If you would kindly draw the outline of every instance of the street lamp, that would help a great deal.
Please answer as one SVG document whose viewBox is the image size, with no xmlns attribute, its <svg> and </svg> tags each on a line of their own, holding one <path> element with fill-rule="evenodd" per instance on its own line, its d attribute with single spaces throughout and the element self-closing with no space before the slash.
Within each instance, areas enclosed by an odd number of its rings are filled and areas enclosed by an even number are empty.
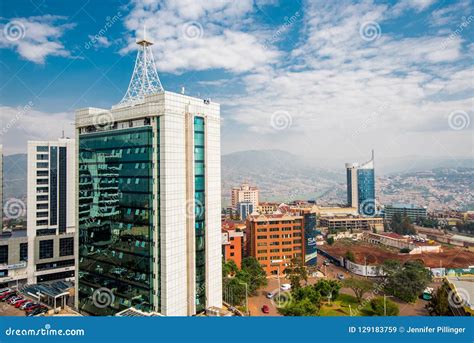
<svg viewBox="0 0 474 343">
<path fill-rule="evenodd" d="M 246 282 L 242 281 L 238 283 L 241 284 L 245 285 L 246 302 L 246 308 L 247 316 L 249 316 L 248 298 L 248 286 Z"/>
<path fill-rule="evenodd" d="M 272 260 L 271 263 L 273 265 L 277 264 L 278 282 L 278 301 L 280 301 L 280 292 L 281 288 L 280 283 L 280 266 L 283 261 L 284 260 Z"/>
</svg>

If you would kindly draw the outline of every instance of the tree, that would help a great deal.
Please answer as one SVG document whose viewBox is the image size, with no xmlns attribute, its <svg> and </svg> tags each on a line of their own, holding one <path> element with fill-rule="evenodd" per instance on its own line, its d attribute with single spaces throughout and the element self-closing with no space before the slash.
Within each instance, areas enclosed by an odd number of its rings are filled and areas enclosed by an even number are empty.
<svg viewBox="0 0 474 343">
<path fill-rule="evenodd" d="M 346 252 L 345 257 L 347 259 L 352 262 L 355 262 L 355 257 L 353 252 L 349 250 L 349 251 Z"/>
<path fill-rule="evenodd" d="M 231 304 L 235 306 L 242 304 L 246 297 L 246 291 L 245 286 L 238 278 L 234 278 L 224 277 L 223 280 L 223 296 L 224 300 Z"/>
<path fill-rule="evenodd" d="M 305 284 L 307 282 L 308 278 L 307 271 L 303 263 L 301 258 L 296 258 L 296 257 L 291 260 L 290 265 L 285 268 L 284 272 L 290 281 L 293 290 L 294 289 L 295 290 L 301 287 L 301 281 L 305 280 Z"/>
<path fill-rule="evenodd" d="M 284 307 L 278 308 L 278 310 L 282 315 L 287 316 L 317 316 L 319 313 L 319 307 L 306 298 L 301 301 L 296 302 L 292 302 Z"/>
<path fill-rule="evenodd" d="M 228 262 L 223 261 L 222 268 L 222 275 L 225 277 L 230 276 L 234 276 L 238 271 L 239 270 L 237 265 L 236 264 L 233 260 L 226 261 Z"/>
<path fill-rule="evenodd" d="M 265 271 L 257 260 L 253 257 L 247 257 L 242 260 L 242 265 L 241 270 L 237 271 L 236 277 L 248 285 L 248 289 L 250 294 L 255 295 L 258 288 L 267 285 L 267 280 Z"/>
<path fill-rule="evenodd" d="M 407 216 L 401 217 L 403 216 L 399 213 L 395 213 L 392 217 L 390 225 L 391 230 L 396 233 L 403 235 L 416 234 L 416 232 L 412 223 L 411 222 L 410 218 Z"/>
<path fill-rule="evenodd" d="M 335 240 L 334 239 L 333 237 L 328 237 L 326 240 L 329 245 L 333 245 Z"/>
<path fill-rule="evenodd" d="M 365 279 L 351 278 L 344 280 L 343 285 L 346 287 L 352 289 L 356 297 L 358 302 L 361 303 L 363 298 L 364 294 L 370 291 L 373 287 L 372 282 L 369 281 Z"/>
<path fill-rule="evenodd" d="M 426 306 L 426 308 L 431 316 L 453 316 L 452 312 L 449 306 L 449 301 L 448 296 L 450 289 L 448 285 L 445 282 L 433 293 L 432 298 Z"/>
<path fill-rule="evenodd" d="M 328 298 L 328 297 L 333 300 L 334 300 L 338 297 L 340 288 L 341 288 L 341 283 L 336 280 L 327 280 L 323 279 L 321 280 L 320 280 L 313 286 L 318 293 L 324 298 Z"/>
<path fill-rule="evenodd" d="M 319 292 L 315 290 L 314 286 L 305 286 L 292 291 L 289 303 L 284 306 L 278 308 L 278 311 L 282 314 L 286 316 L 315 316 L 319 314 L 319 312 L 321 301 L 321 296 Z"/>
<path fill-rule="evenodd" d="M 385 316 L 383 315 L 392 316 L 397 316 L 399 313 L 399 308 L 397 304 L 392 301 L 388 299 L 384 299 L 383 297 L 376 297 L 378 298 L 373 298 L 370 302 L 370 307 L 374 314 L 374 315 L 379 316 Z"/>
<path fill-rule="evenodd" d="M 425 267 L 423 263 L 419 261 L 409 261 L 402 265 L 399 261 L 393 260 L 386 260 L 382 266 L 383 273 L 385 273 L 386 281 L 385 289 L 402 300 L 408 302 L 414 302 L 423 291 L 431 280 L 431 272 L 427 269 Z"/>
</svg>

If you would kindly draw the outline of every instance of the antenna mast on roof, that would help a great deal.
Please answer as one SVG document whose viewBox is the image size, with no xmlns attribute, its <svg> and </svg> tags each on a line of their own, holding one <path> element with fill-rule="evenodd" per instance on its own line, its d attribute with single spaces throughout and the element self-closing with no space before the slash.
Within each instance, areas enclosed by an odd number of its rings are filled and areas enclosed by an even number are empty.
<svg viewBox="0 0 474 343">
<path fill-rule="evenodd" d="M 157 72 L 152 51 L 150 47 L 154 43 L 151 41 L 146 39 L 146 27 L 144 27 L 143 39 L 137 40 L 136 44 L 139 45 L 133 73 L 126 94 L 120 102 L 119 105 L 124 105 L 133 104 L 142 101 L 145 97 L 147 95 L 159 93 L 164 91 Z"/>
</svg>

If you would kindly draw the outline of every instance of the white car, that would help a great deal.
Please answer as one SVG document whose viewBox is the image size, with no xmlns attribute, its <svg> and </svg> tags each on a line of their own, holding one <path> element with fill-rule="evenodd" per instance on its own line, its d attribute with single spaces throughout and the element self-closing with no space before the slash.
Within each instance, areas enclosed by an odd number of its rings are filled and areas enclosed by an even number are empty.
<svg viewBox="0 0 474 343">
<path fill-rule="evenodd" d="M 281 286 L 281 290 L 286 291 L 290 290 L 291 289 L 291 285 L 289 284 L 282 284 Z"/>
</svg>

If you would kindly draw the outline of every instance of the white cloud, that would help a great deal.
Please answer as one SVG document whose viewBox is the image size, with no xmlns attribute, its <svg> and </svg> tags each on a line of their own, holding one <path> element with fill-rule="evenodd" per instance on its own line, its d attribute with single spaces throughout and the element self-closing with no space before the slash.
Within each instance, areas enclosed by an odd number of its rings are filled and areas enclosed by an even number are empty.
<svg viewBox="0 0 474 343">
<path fill-rule="evenodd" d="M 17 153 L 25 153 L 26 149 L 26 144 L 28 140 L 55 140 L 61 137 L 63 129 L 66 136 L 73 137 L 74 133 L 74 129 L 73 122 L 74 114 L 68 112 L 52 113 L 48 113 L 36 110 L 34 102 L 30 102 L 22 106 L 15 108 L 7 106 L 0 106 L 1 119 L 0 124 L 0 144 L 4 144 L 4 151 L 5 155 Z M 44 126 L 47 122 L 47 127 Z"/>
<path fill-rule="evenodd" d="M 67 57 L 71 55 L 65 48 L 60 39 L 66 30 L 73 27 L 73 24 L 64 24 L 65 17 L 47 15 L 24 18 L 14 18 L 4 24 L 0 25 L 0 29 L 2 33 L 0 36 L 0 48 L 11 48 L 16 50 L 22 58 L 35 63 L 44 64 L 45 60 L 48 56 L 58 56 Z"/>
<path fill-rule="evenodd" d="M 218 0 L 206 1 L 180 0 L 167 0 L 157 1 L 135 0 L 131 11 L 125 21 L 126 27 L 135 33 L 129 40 L 129 44 L 121 52 L 127 53 L 136 48 L 135 40 L 136 36 L 141 36 L 145 25 L 147 37 L 155 42 L 153 48 L 158 71 L 177 72 L 189 70 L 223 69 L 238 73 L 255 70 L 260 67 L 277 61 L 280 53 L 273 49 L 264 47 L 266 35 L 253 24 L 250 15 L 254 10 L 253 1 L 247 0 L 235 2 Z"/>
<path fill-rule="evenodd" d="M 336 154 L 351 154 L 377 146 L 387 156 L 398 156 L 406 154 L 408 148 L 412 153 L 437 155 L 440 144 L 453 155 L 471 155 L 472 127 L 455 131 L 449 126 L 448 115 L 454 111 L 461 110 L 472 116 L 473 69 L 465 63 L 467 57 L 462 38 L 457 36 L 449 38 L 449 34 L 438 36 L 429 35 L 414 37 L 393 36 L 383 30 L 383 25 L 390 12 L 386 5 L 376 5 L 370 2 L 349 5 L 332 2 L 320 2 L 310 1 L 304 11 L 305 35 L 297 48 L 292 52 L 286 68 L 272 68 L 243 77 L 248 95 L 223 103 L 231 107 L 227 119 L 249 128 L 250 133 L 241 138 L 257 137 L 261 147 L 270 146 L 326 157 Z M 381 28 L 381 35 L 370 43 L 361 38 L 359 29 L 362 24 L 369 21 L 377 22 Z M 291 127 L 283 131 L 275 130 L 272 124 L 272 114 L 283 110 L 291 115 Z M 293 68 L 296 63 L 303 68 Z"/>
</svg>

